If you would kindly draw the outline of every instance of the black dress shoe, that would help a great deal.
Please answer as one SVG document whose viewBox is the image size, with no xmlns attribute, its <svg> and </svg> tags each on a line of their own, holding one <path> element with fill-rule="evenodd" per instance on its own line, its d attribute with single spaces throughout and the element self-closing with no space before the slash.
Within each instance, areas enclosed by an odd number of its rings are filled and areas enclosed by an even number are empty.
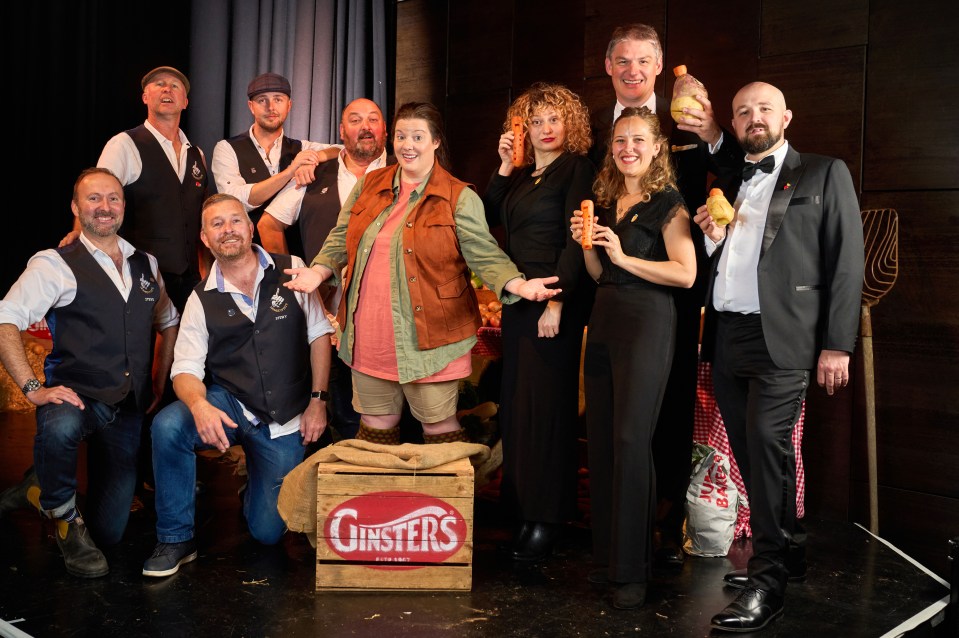
<svg viewBox="0 0 959 638">
<path fill-rule="evenodd" d="M 533 522 L 523 545 L 515 549 L 512 554 L 514 560 L 529 562 L 534 562 L 542 560 L 550 556 L 554 545 L 560 534 L 561 526 L 557 524 Z"/>
<path fill-rule="evenodd" d="M 783 611 L 783 601 L 781 597 L 769 591 L 752 587 L 747 587 L 740 592 L 734 601 L 722 611 L 714 616 L 711 621 L 711 627 L 716 630 L 742 633 L 756 631 L 765 627 Z"/>
<path fill-rule="evenodd" d="M 511 555 L 515 552 L 524 548 L 528 537 L 532 529 L 532 523 L 528 521 L 522 521 L 515 529 L 510 540 L 502 542 L 497 545 L 497 550 Z"/>
<path fill-rule="evenodd" d="M 658 567 L 681 567 L 684 563 L 685 557 L 685 553 L 682 548 L 676 545 L 665 545 L 654 552 L 654 565 Z"/>
<path fill-rule="evenodd" d="M 750 586 L 750 583 L 747 569 L 739 569 L 726 573 L 723 579 L 724 585 L 734 588 L 742 589 Z M 807 567 L 805 562 L 788 570 L 788 582 L 805 582 Z"/>
</svg>

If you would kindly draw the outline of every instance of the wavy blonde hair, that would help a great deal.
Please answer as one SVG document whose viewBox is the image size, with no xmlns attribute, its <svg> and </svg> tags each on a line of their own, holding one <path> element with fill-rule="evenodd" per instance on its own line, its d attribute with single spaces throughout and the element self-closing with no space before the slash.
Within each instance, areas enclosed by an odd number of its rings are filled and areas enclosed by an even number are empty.
<svg viewBox="0 0 959 638">
<path fill-rule="evenodd" d="M 564 151 L 582 155 L 588 151 L 592 143 L 589 111 L 579 96 L 562 85 L 538 82 L 534 84 L 511 104 L 507 112 L 503 130 L 507 132 L 512 130 L 512 117 L 519 116 L 523 119 L 524 132 L 528 131 L 530 119 L 536 111 L 549 108 L 554 109 L 562 118 L 565 130 Z M 524 138 L 524 151 L 525 165 L 532 163 L 534 159 L 533 150 L 528 134 Z"/>
<path fill-rule="evenodd" d="M 669 187 L 676 189 L 675 174 L 670 157 L 668 140 L 662 133 L 659 117 L 646 107 L 626 107 L 611 128 L 607 145 L 608 151 L 604 159 L 602 167 L 593 184 L 593 189 L 598 204 L 604 207 L 610 207 L 614 202 L 627 193 L 624 176 L 618 169 L 613 158 L 612 144 L 617 124 L 624 119 L 636 117 L 645 121 L 648 125 L 656 143 L 661 145 L 660 151 L 652 160 L 646 172 L 640 179 L 640 188 L 644 194 L 643 201 L 649 201 L 652 195 L 662 191 Z"/>
</svg>

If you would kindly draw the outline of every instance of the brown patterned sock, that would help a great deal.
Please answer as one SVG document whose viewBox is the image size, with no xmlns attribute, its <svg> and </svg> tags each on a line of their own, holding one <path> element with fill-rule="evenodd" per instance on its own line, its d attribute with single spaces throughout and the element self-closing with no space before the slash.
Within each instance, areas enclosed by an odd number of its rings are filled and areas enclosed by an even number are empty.
<svg viewBox="0 0 959 638">
<path fill-rule="evenodd" d="M 462 428 L 454 431 L 433 435 L 424 433 L 423 437 L 425 444 L 431 444 L 455 442 L 469 442 L 469 439 L 465 430 Z"/>
<path fill-rule="evenodd" d="M 358 433 L 356 437 L 359 440 L 363 440 L 374 443 L 388 445 L 400 445 L 400 429 L 398 425 L 388 429 L 379 429 L 371 428 L 361 421 Z"/>
</svg>

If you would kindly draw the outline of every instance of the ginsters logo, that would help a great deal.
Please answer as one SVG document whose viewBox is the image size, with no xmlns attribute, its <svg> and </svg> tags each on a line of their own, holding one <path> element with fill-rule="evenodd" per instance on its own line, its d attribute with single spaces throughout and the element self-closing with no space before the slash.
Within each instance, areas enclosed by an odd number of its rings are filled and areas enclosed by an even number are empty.
<svg viewBox="0 0 959 638">
<path fill-rule="evenodd" d="M 406 563 L 434 563 L 441 562 L 454 555 L 462 548 L 467 535 L 467 526 L 462 514 L 448 503 L 425 494 L 405 492 L 376 492 L 352 498 L 332 509 L 325 525 L 325 538 L 332 550 L 345 560 L 382 563 L 394 563 L 397 568 Z M 393 566 L 382 564 L 375 567 L 389 568 Z"/>
</svg>

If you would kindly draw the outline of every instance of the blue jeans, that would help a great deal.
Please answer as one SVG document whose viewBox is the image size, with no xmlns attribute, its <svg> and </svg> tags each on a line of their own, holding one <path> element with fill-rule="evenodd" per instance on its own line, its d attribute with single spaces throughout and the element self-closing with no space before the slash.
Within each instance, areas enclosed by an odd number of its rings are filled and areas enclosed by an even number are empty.
<svg viewBox="0 0 959 638">
<path fill-rule="evenodd" d="M 34 448 L 34 464 L 41 490 L 40 503 L 47 516 L 59 518 L 74 508 L 76 497 L 78 452 L 81 441 L 87 441 L 88 461 L 88 493 L 84 518 L 97 544 L 112 545 L 121 539 L 127 523 L 136 483 L 136 462 L 143 416 L 130 402 L 116 408 L 83 395 L 84 411 L 69 403 L 40 405 L 36 412 L 37 429 Z"/>
<path fill-rule="evenodd" d="M 254 425 L 247 420 L 238 401 L 222 387 L 214 385 L 207 389 L 207 400 L 214 406 L 223 411 L 239 426 L 235 429 L 224 426 L 225 433 L 231 445 L 241 445 L 245 451 L 248 485 L 243 497 L 243 512 L 252 536 L 261 543 L 270 545 L 278 542 L 287 528 L 277 511 L 278 492 L 283 479 L 304 457 L 303 437 L 295 433 L 271 439 L 268 424 Z M 213 448 L 200 440 L 192 414 L 183 402 L 176 401 L 159 412 L 152 422 L 153 461 L 156 491 L 155 496 L 158 542 L 175 543 L 191 540 L 194 534 L 196 463 L 195 450 Z"/>
</svg>

